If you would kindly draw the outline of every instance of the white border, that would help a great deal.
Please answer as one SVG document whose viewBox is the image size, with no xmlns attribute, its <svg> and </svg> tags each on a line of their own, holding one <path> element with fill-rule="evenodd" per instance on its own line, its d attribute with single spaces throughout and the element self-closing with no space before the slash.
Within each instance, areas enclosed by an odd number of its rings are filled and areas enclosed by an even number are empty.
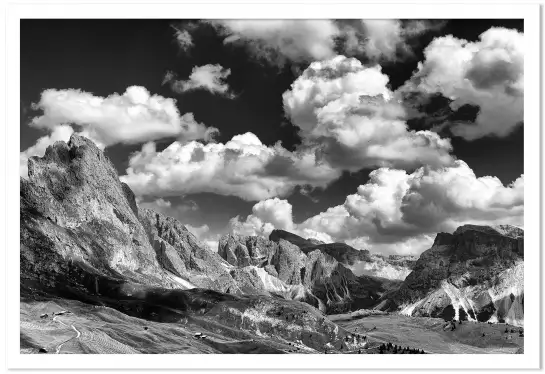
<svg viewBox="0 0 545 374">
<path fill-rule="evenodd" d="M 540 134 L 540 82 L 539 78 L 540 47 L 539 6 L 535 4 L 383 4 L 361 4 L 347 1 L 327 4 L 291 3 L 257 4 L 241 1 L 236 4 L 221 2 L 173 4 L 113 3 L 96 4 L 67 2 L 54 4 L 9 4 L 7 11 L 6 41 L 7 45 L 7 77 L 6 176 L 6 258 L 6 280 L 9 285 L 7 303 L 7 343 L 8 367 L 33 369 L 48 368 L 66 369 L 71 368 L 99 369 L 110 368 L 145 369 L 189 368 L 198 369 L 249 369 L 253 368 L 276 369 L 374 369 L 440 368 L 449 369 L 488 368 L 503 369 L 540 367 L 540 301 L 537 296 L 541 295 L 540 284 L 539 200 L 540 190 L 539 160 Z M 220 358 L 207 355 L 101 355 L 99 360 L 95 355 L 20 355 L 19 347 L 19 250 L 19 204 L 17 199 L 19 187 L 19 142 L 14 140 L 20 137 L 19 121 L 20 77 L 19 22 L 20 18 L 209 18 L 323 18 L 417 18 L 421 19 L 484 18 L 524 18 L 526 50 L 525 63 L 525 199 L 528 203 L 525 207 L 525 287 L 526 291 L 525 320 L 525 355 L 435 355 L 417 356 L 411 355 L 389 356 L 387 361 L 381 355 L 224 355 Z"/>
</svg>

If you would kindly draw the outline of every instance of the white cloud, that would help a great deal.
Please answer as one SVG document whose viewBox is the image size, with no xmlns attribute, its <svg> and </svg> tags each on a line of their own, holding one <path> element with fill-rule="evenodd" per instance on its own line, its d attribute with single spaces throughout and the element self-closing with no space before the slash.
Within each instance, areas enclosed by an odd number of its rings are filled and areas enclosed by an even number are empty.
<svg viewBox="0 0 545 374">
<path fill-rule="evenodd" d="M 186 228 L 194 235 L 200 240 L 205 237 L 205 235 L 209 233 L 210 229 L 208 225 L 204 224 L 200 226 L 194 226 L 187 224 L 186 223 Z"/>
<path fill-rule="evenodd" d="M 63 141 L 67 142 L 72 134 L 74 130 L 69 126 L 62 125 L 54 128 L 53 129 L 50 135 L 44 136 L 38 139 L 35 144 L 24 151 L 20 153 L 20 176 L 24 178 L 28 178 L 28 159 L 33 156 L 43 157 L 48 146 L 53 145 L 57 141 Z"/>
<path fill-rule="evenodd" d="M 471 42 L 448 35 L 434 39 L 425 50 L 425 60 L 419 64 L 418 70 L 400 91 L 430 94 L 439 93 L 452 100 L 451 107 L 454 111 L 466 104 L 478 106 L 480 110 L 474 123 L 450 123 L 452 133 L 468 140 L 473 140 L 484 136 L 493 135 L 501 137 L 509 135 L 523 120 L 524 82 L 524 34 L 503 28 L 492 28 L 482 34 L 478 42 Z"/>
<path fill-rule="evenodd" d="M 399 50 L 404 50 L 404 41 L 402 33 L 403 30 L 401 21 L 397 20 L 388 19 L 386 20 L 361 20 L 359 27 L 347 27 L 346 32 L 347 36 L 345 45 L 348 53 L 364 53 L 370 58 L 376 60 L 385 59 L 392 60 L 396 60 L 396 52 Z"/>
<path fill-rule="evenodd" d="M 362 20 L 358 22 L 353 22 L 344 26 L 343 31 L 345 38 L 345 54 L 363 53 L 369 58 L 374 61 L 403 59 L 414 54 L 409 43 L 411 39 L 429 31 L 440 29 L 445 23 L 440 21 L 418 20 L 403 21 L 392 19 L 387 19 L 381 20 L 375 19 L 373 20 Z"/>
<path fill-rule="evenodd" d="M 150 209 L 163 214 L 177 219 L 183 223 L 188 212 L 193 212 L 199 210 L 199 206 L 192 200 L 184 200 L 173 205 L 171 201 L 160 198 L 154 200 L 148 201 L 145 200 L 141 197 L 137 197 L 137 202 L 139 207 L 144 208 Z"/>
<path fill-rule="evenodd" d="M 231 229 L 235 232 L 244 235 L 260 235 L 267 236 L 274 229 L 281 229 L 289 231 L 293 231 L 294 228 L 292 210 L 292 205 L 286 200 L 282 200 L 277 198 L 273 198 L 259 202 L 252 207 L 252 214 L 247 217 L 246 221 L 242 222 L 239 217 L 233 218 L 230 222 Z"/>
<path fill-rule="evenodd" d="M 309 185 L 317 187 L 323 187 L 340 176 L 340 172 L 319 161 L 312 150 L 303 150 L 292 153 L 283 148 L 280 144 L 273 146 L 265 146 L 252 132 L 235 136 L 229 142 L 204 144 L 195 141 L 185 144 L 175 142 L 161 152 L 157 152 L 154 143 L 146 143 L 140 151 L 131 156 L 126 174 L 120 179 L 130 185 L 136 195 L 163 196 L 172 196 L 204 192 L 237 196 L 246 200 L 263 200 L 271 197 L 288 195 L 296 185 Z"/>
<path fill-rule="evenodd" d="M 402 38 L 401 31 L 402 29 L 400 20 L 362 20 L 367 31 L 368 41 L 367 40 L 365 51 L 368 56 L 376 58 L 383 56 L 389 59 L 395 59 L 396 50 L 398 49 L 398 45 L 402 44 Z"/>
<path fill-rule="evenodd" d="M 465 162 L 458 160 L 453 166 L 436 169 L 422 167 L 410 174 L 402 170 L 383 168 L 371 172 L 369 181 L 359 187 L 357 193 L 347 196 L 344 204 L 333 207 L 300 223 L 294 223 L 289 203 L 284 200 L 270 200 L 256 204 L 250 215 L 243 222 L 238 216 L 230 222 L 234 231 L 254 235 L 266 235 L 275 228 L 283 228 L 307 238 L 312 237 L 327 242 L 344 242 L 357 248 L 363 248 L 382 253 L 416 254 L 428 248 L 433 241 L 434 234 L 441 231 L 452 232 L 459 226 L 467 223 L 484 225 L 509 224 L 523 226 L 524 175 L 506 187 L 495 177 L 477 177 Z"/>
<path fill-rule="evenodd" d="M 219 33 L 225 36 L 224 44 L 238 43 L 246 45 L 248 51 L 257 58 L 272 63 L 283 65 L 286 61 L 301 62 L 325 59 L 335 55 L 335 37 L 339 35 L 339 29 L 333 20 L 217 20 L 215 21 L 206 21 L 213 25 Z"/>
<path fill-rule="evenodd" d="M 374 253 L 388 255 L 392 254 L 403 255 L 419 255 L 424 251 L 430 248 L 433 244 L 435 237 L 433 234 L 420 234 L 412 237 L 402 238 L 393 243 L 387 242 L 375 242 L 366 237 L 360 237 L 353 239 L 346 240 L 346 244 L 347 244 L 357 249 L 365 249 L 370 250 Z"/>
<path fill-rule="evenodd" d="M 204 24 L 208 24 L 215 28 L 217 33 L 225 38 L 224 45 L 244 45 L 251 56 L 259 60 L 275 65 L 283 66 L 287 61 L 296 64 L 327 59 L 334 57 L 340 52 L 348 55 L 365 54 L 369 58 L 376 61 L 383 60 L 392 60 L 405 57 L 412 54 L 410 43 L 411 39 L 425 32 L 441 28 L 446 23 L 442 21 L 416 20 L 402 21 L 396 20 L 249 20 L 209 20 L 196 23 L 190 23 L 175 28 L 184 31 L 176 34 L 177 39 L 182 39 L 182 49 L 186 50 L 185 41 L 196 28 Z"/>
<path fill-rule="evenodd" d="M 462 222 L 470 221 L 476 223 L 506 223 L 523 226 L 524 198 L 524 175 L 522 175 L 506 188 L 497 177 L 485 176 L 477 178 L 469 166 L 462 161 L 457 161 L 456 167 L 440 170 L 418 170 L 411 175 L 410 186 L 403 197 L 402 211 L 404 221 L 418 227 L 435 227 L 450 231 L 456 228 Z"/>
<path fill-rule="evenodd" d="M 139 86 L 131 86 L 121 95 L 116 93 L 106 97 L 96 96 L 90 93 L 74 89 L 61 90 L 49 89 L 43 91 L 39 102 L 33 105 L 34 109 L 43 109 L 43 115 L 34 118 L 30 124 L 35 127 L 53 129 L 60 125 L 71 125 L 81 129 L 81 133 L 103 147 L 119 143 L 132 144 L 169 137 L 177 137 L 185 141 L 197 139 L 209 139 L 218 130 L 214 128 L 208 128 L 204 125 L 195 121 L 192 113 L 180 114 L 174 99 L 163 97 L 159 95 L 151 95 L 146 88 Z"/>
<path fill-rule="evenodd" d="M 190 49 L 194 46 L 193 40 L 191 34 L 186 30 L 173 27 L 175 31 L 174 34 L 176 40 L 178 45 L 181 50 L 186 51 Z"/>
<path fill-rule="evenodd" d="M 379 65 L 372 67 L 364 67 L 359 60 L 342 56 L 338 56 L 332 59 L 311 64 L 283 95 L 284 108 L 292 123 L 300 128 L 300 134 L 307 144 L 313 144 L 321 148 L 323 157 L 336 167 L 346 170 L 357 171 L 367 167 L 386 166 L 409 168 L 427 164 L 438 166 L 450 164 L 453 160 L 450 154 L 451 145 L 449 140 L 440 138 L 437 134 L 429 131 L 410 131 L 402 119 L 406 113 L 387 86 L 389 77 L 382 73 Z"/>
<path fill-rule="evenodd" d="M 174 74 L 170 71 L 166 73 L 163 83 L 169 82 L 173 91 L 180 93 L 200 89 L 205 90 L 213 94 L 217 94 L 231 98 L 236 97 L 230 90 L 229 86 L 225 81 L 231 73 L 230 69 L 224 69 L 220 64 L 206 64 L 208 65 L 194 67 L 190 75 L 188 80 L 176 80 Z"/>
</svg>

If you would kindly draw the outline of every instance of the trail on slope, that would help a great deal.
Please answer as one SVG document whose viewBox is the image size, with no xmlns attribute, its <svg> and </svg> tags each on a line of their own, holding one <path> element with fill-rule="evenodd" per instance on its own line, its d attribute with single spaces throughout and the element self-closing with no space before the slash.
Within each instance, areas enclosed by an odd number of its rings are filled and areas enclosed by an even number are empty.
<svg viewBox="0 0 545 374">
<path fill-rule="evenodd" d="M 59 354 L 61 349 L 63 345 L 76 338 L 77 339 L 80 337 L 81 333 L 76 329 L 74 325 L 70 325 L 72 329 L 76 332 L 76 335 L 60 344 L 56 347 L 56 354 Z M 64 326 L 68 327 L 68 325 L 63 322 L 62 321 L 57 319 L 58 316 L 54 316 L 53 319 L 53 321 L 61 323 Z"/>
</svg>

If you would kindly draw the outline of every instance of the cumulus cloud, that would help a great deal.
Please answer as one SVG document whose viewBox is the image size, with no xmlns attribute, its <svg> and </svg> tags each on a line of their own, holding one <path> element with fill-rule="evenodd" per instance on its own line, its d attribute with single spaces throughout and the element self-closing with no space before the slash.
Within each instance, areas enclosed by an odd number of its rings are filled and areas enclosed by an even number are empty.
<svg viewBox="0 0 545 374">
<path fill-rule="evenodd" d="M 240 44 L 245 45 L 250 54 L 259 59 L 272 63 L 282 65 L 287 61 L 296 62 L 303 62 L 328 58 L 335 55 L 335 38 L 339 33 L 339 29 L 333 20 L 213 20 L 208 22 L 215 27 L 218 32 L 225 37 L 224 44 Z"/>
<path fill-rule="evenodd" d="M 374 241 L 369 237 L 359 237 L 355 239 L 351 239 L 344 241 L 349 245 L 357 249 L 365 249 L 370 250 L 374 253 L 388 255 L 392 254 L 403 255 L 419 255 L 432 246 L 435 238 L 435 234 L 418 234 L 412 237 L 400 238 L 395 243 L 387 242 L 378 242 Z"/>
<path fill-rule="evenodd" d="M 345 44 L 345 54 L 351 54 L 358 53 L 365 54 L 368 58 L 374 61 L 379 61 L 386 60 L 393 61 L 405 58 L 414 55 L 410 43 L 413 39 L 427 32 L 437 30 L 441 28 L 445 25 L 445 21 L 415 20 L 405 21 L 390 19 L 381 20 L 375 19 L 373 20 L 360 20 L 346 24 L 343 29 Z"/>
<path fill-rule="evenodd" d="M 218 129 L 208 128 L 203 124 L 196 121 L 192 113 L 180 114 L 174 99 L 151 94 L 146 88 L 139 86 L 131 86 L 121 95 L 115 93 L 107 97 L 96 96 L 90 93 L 75 89 L 58 90 L 50 89 L 43 91 L 39 102 L 32 105 L 34 109 L 43 111 L 42 115 L 34 118 L 30 124 L 31 126 L 53 130 L 60 125 L 70 125 L 80 129 L 81 133 L 103 147 L 118 143 L 133 144 L 169 137 L 176 137 L 187 141 L 197 139 L 209 140 Z"/>
<path fill-rule="evenodd" d="M 28 159 L 33 156 L 43 157 L 48 146 L 53 145 L 57 141 L 63 141 L 67 142 L 74 131 L 70 126 L 62 125 L 54 128 L 51 134 L 42 137 L 37 140 L 35 144 L 24 151 L 20 153 L 20 176 L 24 178 L 28 178 Z"/>
<path fill-rule="evenodd" d="M 345 170 L 356 171 L 367 167 L 382 166 L 409 168 L 427 164 L 436 166 L 449 165 L 453 160 L 450 152 L 452 148 L 449 139 L 443 139 L 433 132 L 427 131 L 409 131 L 403 118 L 405 114 L 404 108 L 387 86 L 389 78 L 381 71 L 381 66 L 365 67 L 357 59 L 338 56 L 331 59 L 311 64 L 283 95 L 284 110 L 293 124 L 299 127 L 301 136 L 306 144 L 313 144 L 320 147 L 324 158 L 334 166 Z"/>
<path fill-rule="evenodd" d="M 260 235 L 267 236 L 274 229 L 281 229 L 289 231 L 293 231 L 294 227 L 292 209 L 292 205 L 286 200 L 275 198 L 261 201 L 254 205 L 252 209 L 252 214 L 247 217 L 245 221 L 241 221 L 239 216 L 230 220 L 230 226 L 234 232 L 244 235 Z"/>
<path fill-rule="evenodd" d="M 296 64 L 329 59 L 340 53 L 347 55 L 365 54 L 370 60 L 395 60 L 412 55 L 410 43 L 418 36 L 428 31 L 440 29 L 446 22 L 431 20 L 412 20 L 406 21 L 390 20 L 293 20 L 210 20 L 187 24 L 177 27 L 176 39 L 182 39 L 182 49 L 187 49 L 185 42 L 192 31 L 205 24 L 212 26 L 218 34 L 224 37 L 224 45 L 243 45 L 252 57 L 270 64 L 281 66 L 288 62 Z"/>
<path fill-rule="evenodd" d="M 231 98 L 235 97 L 225 80 L 231 73 L 230 69 L 224 69 L 220 64 L 206 64 L 208 65 L 194 67 L 190 75 L 188 80 L 176 80 L 173 72 L 167 72 L 162 84 L 169 83 L 173 91 L 180 93 L 196 90 L 205 90 L 213 94 L 217 94 Z"/>
<path fill-rule="evenodd" d="M 256 204 L 250 215 L 244 220 L 237 217 L 230 222 L 235 231 L 255 235 L 266 235 L 275 228 L 285 228 L 302 236 L 315 238 L 327 242 L 344 242 L 357 248 L 364 248 L 383 253 L 420 253 L 431 245 L 435 232 L 452 232 L 459 226 L 467 223 L 488 225 L 503 224 L 523 225 L 524 175 L 505 187 L 497 177 L 477 177 L 465 162 L 458 160 L 453 166 L 436 169 L 422 167 L 410 174 L 403 170 L 380 168 L 370 173 L 370 181 L 358 187 L 357 193 L 347 196 L 344 204 L 333 207 L 300 223 L 294 223 L 289 203 L 284 200 L 270 200 Z M 275 215 L 275 207 L 279 213 Z"/>
<path fill-rule="evenodd" d="M 163 151 L 157 152 L 154 142 L 145 144 L 140 151 L 132 155 L 129 161 L 129 167 L 121 180 L 129 184 L 137 195 L 162 196 L 173 196 L 191 193 L 209 192 L 225 195 L 233 195 L 249 201 L 288 195 L 296 185 L 309 185 L 317 187 L 324 187 L 340 176 L 340 172 L 332 168 L 327 164 L 319 161 L 312 150 L 289 152 L 280 145 L 265 146 L 252 132 L 234 136 L 229 142 L 204 144 L 195 141 L 187 143 L 174 142 Z"/>
<path fill-rule="evenodd" d="M 452 100 L 451 109 L 455 110 L 467 104 L 480 107 L 474 123 L 453 122 L 448 124 L 453 134 L 470 140 L 492 135 L 502 137 L 509 135 L 523 121 L 524 81 L 524 34 L 517 31 L 503 28 L 492 28 L 481 34 L 478 42 L 471 42 L 448 35 L 434 39 L 424 51 L 425 60 L 419 64 L 417 72 L 413 76 L 399 91 L 407 93 L 419 92 L 424 94 L 419 101 L 424 101 L 431 95 L 438 93 Z"/>
</svg>

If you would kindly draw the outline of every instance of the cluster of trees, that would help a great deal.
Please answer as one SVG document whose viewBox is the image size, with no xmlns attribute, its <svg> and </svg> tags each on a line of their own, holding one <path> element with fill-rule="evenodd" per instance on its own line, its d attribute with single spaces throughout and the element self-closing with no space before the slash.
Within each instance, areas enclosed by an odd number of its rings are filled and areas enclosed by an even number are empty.
<svg viewBox="0 0 545 374">
<path fill-rule="evenodd" d="M 504 332 L 504 333 L 508 334 L 506 333 L 512 332 L 510 333 L 514 333 L 516 332 L 515 329 L 511 328 L 510 331 L 508 327 L 507 326 Z M 517 332 L 519 333 L 519 337 L 524 337 L 524 334 L 523 329 L 521 329 Z"/>
<path fill-rule="evenodd" d="M 379 347 L 379 354 L 384 354 L 386 350 L 387 351 L 390 352 L 394 354 L 425 354 L 424 350 L 415 348 L 398 346 L 399 345 L 394 345 L 390 342 L 386 344 L 382 343 Z"/>
</svg>

